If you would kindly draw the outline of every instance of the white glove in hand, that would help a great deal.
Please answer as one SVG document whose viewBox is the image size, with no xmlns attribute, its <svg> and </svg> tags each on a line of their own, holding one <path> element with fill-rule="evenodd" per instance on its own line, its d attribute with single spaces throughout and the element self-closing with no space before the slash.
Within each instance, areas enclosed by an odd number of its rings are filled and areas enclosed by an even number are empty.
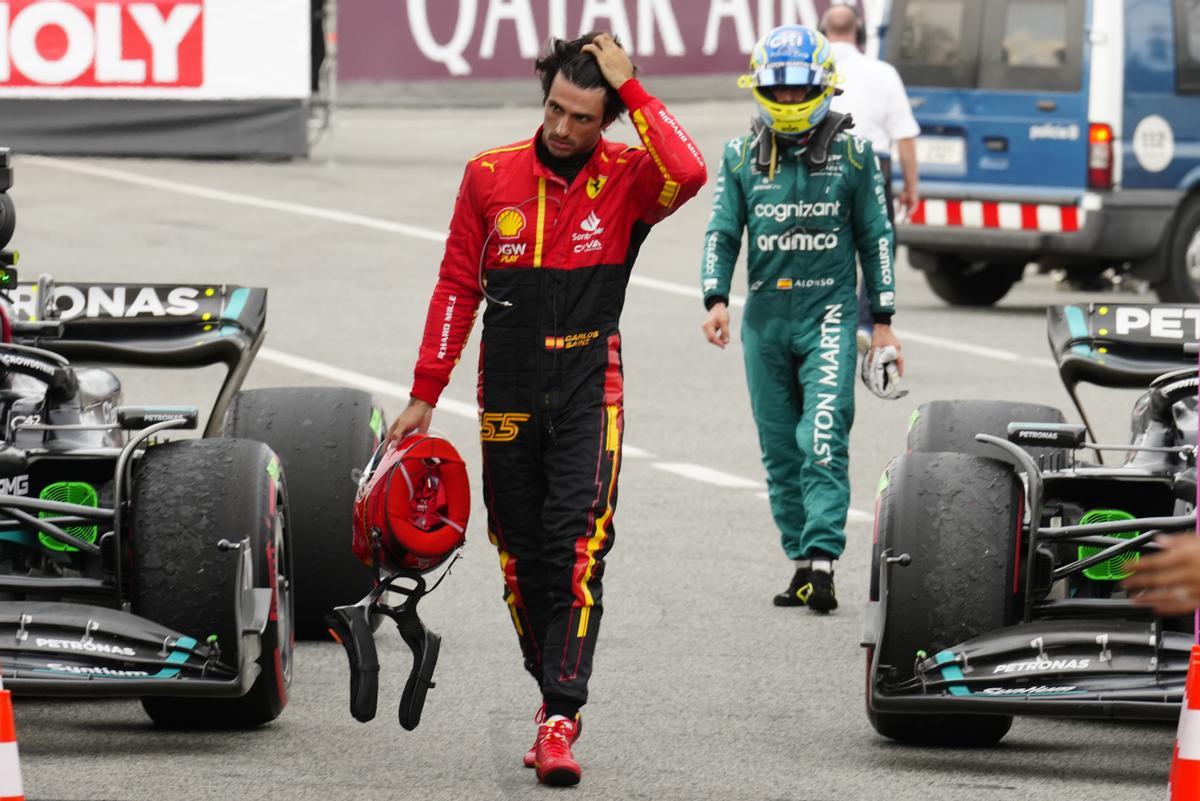
<svg viewBox="0 0 1200 801">
<path fill-rule="evenodd" d="M 893 345 L 869 350 L 863 357 L 861 369 L 861 377 L 864 384 L 870 391 L 879 397 L 888 400 L 896 400 L 908 395 L 907 390 L 900 388 L 901 377 L 895 363 L 898 357 L 898 350 Z"/>
</svg>

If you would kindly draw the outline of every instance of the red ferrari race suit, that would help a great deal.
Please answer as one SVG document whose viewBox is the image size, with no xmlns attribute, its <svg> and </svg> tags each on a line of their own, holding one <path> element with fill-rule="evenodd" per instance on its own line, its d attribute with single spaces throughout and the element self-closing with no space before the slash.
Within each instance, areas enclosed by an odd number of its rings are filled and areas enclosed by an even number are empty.
<svg viewBox="0 0 1200 801">
<path fill-rule="evenodd" d="M 458 195 L 439 278 L 432 297 L 411 392 L 413 397 L 435 405 L 467 338 L 482 295 L 481 270 L 489 301 L 484 313 L 478 389 L 489 539 L 498 548 L 508 606 L 528 670 L 538 682 L 546 702 L 578 707 L 584 703 L 600 619 L 604 558 L 612 545 L 623 427 L 623 376 L 618 325 L 633 261 L 651 226 L 674 212 L 703 186 L 707 172 L 700 151 L 665 108 L 632 78 L 619 89 L 644 146 L 634 147 L 602 140 L 570 185 L 538 160 L 536 144 L 539 137 L 483 152 L 468 162 Z"/>
</svg>

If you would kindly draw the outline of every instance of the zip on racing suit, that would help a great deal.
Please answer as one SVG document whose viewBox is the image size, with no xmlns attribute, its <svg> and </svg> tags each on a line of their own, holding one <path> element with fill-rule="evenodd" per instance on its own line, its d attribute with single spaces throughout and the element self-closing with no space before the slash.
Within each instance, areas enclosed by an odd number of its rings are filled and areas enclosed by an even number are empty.
<svg viewBox="0 0 1200 801">
<path fill-rule="evenodd" d="M 748 294 L 741 326 L 751 406 L 756 421 L 773 517 L 781 532 L 783 549 L 789 559 L 838 558 L 845 548 L 844 528 L 849 504 L 848 439 L 854 413 L 856 298 L 855 255 L 860 260 L 875 322 L 889 322 L 894 309 L 893 240 L 879 167 L 869 141 L 843 131 L 832 138 L 824 167 L 810 172 L 803 147 L 793 146 L 782 153 L 773 178 L 757 170 L 752 135 L 728 142 L 717 181 L 700 272 L 706 307 L 728 301 L 732 276 L 744 229 L 748 229 Z"/>
<path fill-rule="evenodd" d="M 631 78 L 618 89 L 644 146 L 631 147 L 602 139 L 571 185 L 541 163 L 536 154 L 540 131 L 532 139 L 480 153 L 468 163 L 461 185 L 438 281 L 433 293 L 411 392 L 413 397 L 435 405 L 464 346 L 482 295 L 480 284 L 482 269 L 489 302 L 484 313 L 478 388 L 489 538 L 499 551 L 507 602 L 527 669 L 539 683 L 545 701 L 578 707 L 584 703 L 601 613 L 603 562 L 612 544 L 623 426 L 623 378 L 618 323 L 633 262 L 651 226 L 674 212 L 704 184 L 707 170 L 698 149 L 662 104 Z"/>
</svg>

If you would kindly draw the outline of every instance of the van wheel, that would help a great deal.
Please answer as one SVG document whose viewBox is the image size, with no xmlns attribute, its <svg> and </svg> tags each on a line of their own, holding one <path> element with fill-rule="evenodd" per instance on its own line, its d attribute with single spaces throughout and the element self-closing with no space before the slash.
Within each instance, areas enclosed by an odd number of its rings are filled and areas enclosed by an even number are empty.
<svg viewBox="0 0 1200 801">
<path fill-rule="evenodd" d="M 1162 282 L 1154 286 L 1160 301 L 1172 303 L 1200 303 L 1200 198 L 1194 198 L 1182 208 L 1172 233 L 1167 270 Z"/>
<path fill-rule="evenodd" d="M 922 268 L 929 286 L 938 297 L 951 305 L 977 307 L 991 306 L 1004 297 L 1020 277 L 1024 266 L 982 261 L 970 261 L 948 254 L 937 254 L 930 258 L 926 255 L 925 264 Z"/>
</svg>

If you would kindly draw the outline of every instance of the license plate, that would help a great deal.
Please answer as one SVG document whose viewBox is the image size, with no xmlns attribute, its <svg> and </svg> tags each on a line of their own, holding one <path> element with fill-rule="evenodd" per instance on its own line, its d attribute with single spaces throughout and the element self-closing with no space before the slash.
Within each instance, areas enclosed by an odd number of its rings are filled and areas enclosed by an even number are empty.
<svg viewBox="0 0 1200 801">
<path fill-rule="evenodd" d="M 958 137 L 920 136 L 916 142 L 917 160 L 919 165 L 961 169 L 965 169 L 965 145 L 963 139 Z"/>
</svg>

